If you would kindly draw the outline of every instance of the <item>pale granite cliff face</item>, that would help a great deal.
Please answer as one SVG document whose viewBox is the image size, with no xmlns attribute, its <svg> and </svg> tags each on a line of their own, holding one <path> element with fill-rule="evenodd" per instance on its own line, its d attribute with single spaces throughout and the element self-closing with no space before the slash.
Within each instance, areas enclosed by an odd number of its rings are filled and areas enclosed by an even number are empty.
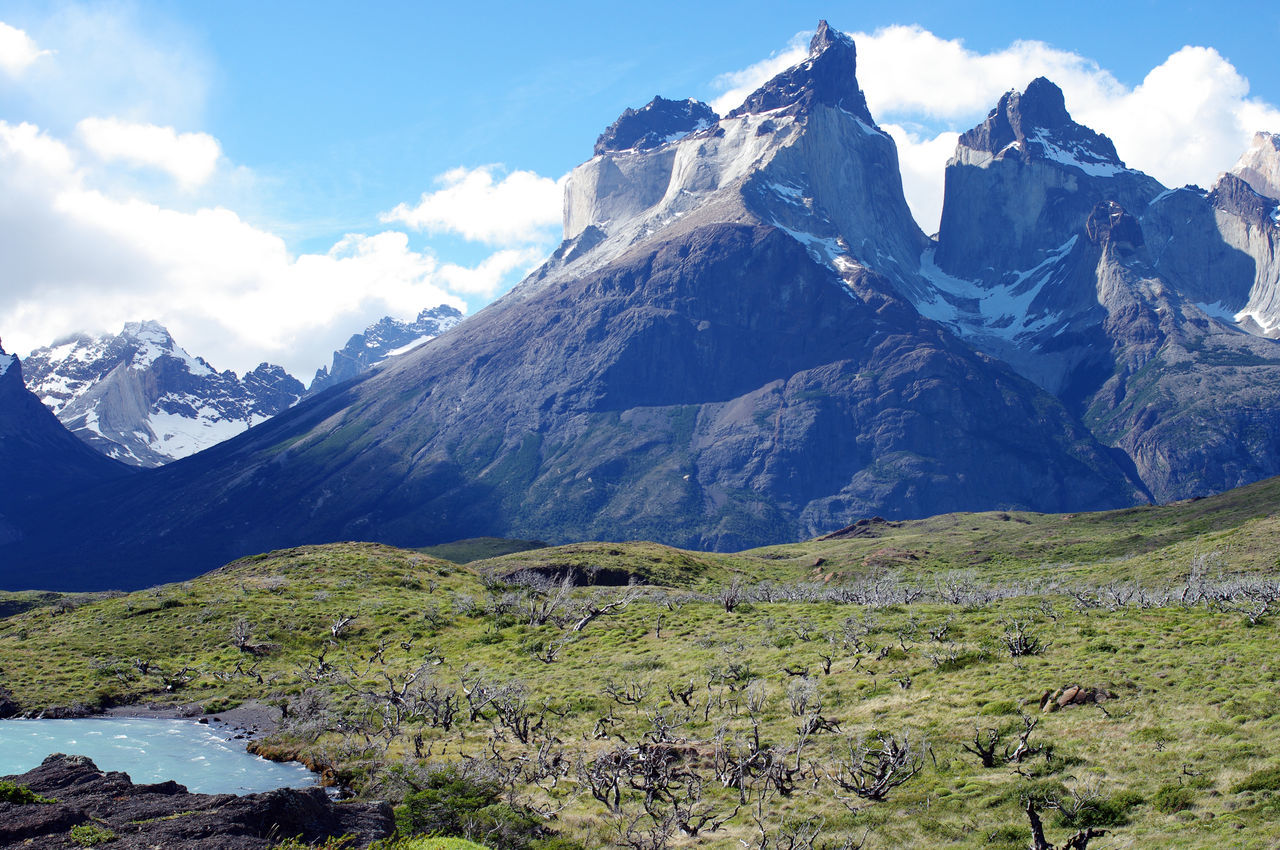
<svg viewBox="0 0 1280 850">
<path fill-rule="evenodd" d="M 154 467 L 195 453 L 244 431 L 295 404 L 303 393 L 303 385 L 278 366 L 264 363 L 241 377 L 230 371 L 219 372 L 201 358 L 189 355 L 158 322 L 127 322 L 120 333 L 95 338 L 85 334 L 74 335 L 32 352 L 27 361 L 27 384 L 77 437 L 107 456 L 135 466 Z"/>
</svg>

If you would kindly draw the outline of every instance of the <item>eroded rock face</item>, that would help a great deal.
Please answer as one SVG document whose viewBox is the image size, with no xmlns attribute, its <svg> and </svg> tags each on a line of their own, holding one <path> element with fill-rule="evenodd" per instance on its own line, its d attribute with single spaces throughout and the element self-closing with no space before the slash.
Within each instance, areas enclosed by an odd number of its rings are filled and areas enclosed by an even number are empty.
<svg viewBox="0 0 1280 850">
<path fill-rule="evenodd" d="M 963 134 L 945 172 L 945 197 L 936 256 L 938 267 L 950 274 L 995 285 L 1006 272 L 1031 269 L 1080 231 L 1093 207 L 1101 201 L 1115 201 L 1132 213 L 1140 213 L 1164 188 L 1146 174 L 1126 168 L 1109 139 L 1070 119 L 1061 90 L 1047 79 L 1037 78 L 1022 92 L 1007 92 L 982 124 Z"/>
<path fill-rule="evenodd" d="M 696 100 L 672 101 L 659 96 L 638 110 L 629 108 L 599 136 L 594 148 L 595 155 L 628 150 L 648 150 L 671 142 L 714 124 L 719 116 L 706 104 Z"/>
<path fill-rule="evenodd" d="M 1280 134 L 1257 132 L 1254 137 L 1251 146 L 1232 169 L 1232 173 L 1240 178 L 1259 194 L 1275 199 L 1280 199 Z"/>
<path fill-rule="evenodd" d="M 109 846 L 123 850 L 149 850 L 157 846 L 172 850 L 265 850 L 285 838 L 300 837 L 309 843 L 351 834 L 357 848 L 391 834 L 394 824 L 390 807 L 384 803 L 334 803 L 320 788 L 286 789 L 244 796 L 192 794 L 175 782 L 135 785 L 124 772 L 101 772 L 88 757 L 58 754 L 48 757 L 42 765 L 26 773 L 5 778 L 56 802 L 21 805 L 0 802 L 0 848 L 80 848 L 71 838 L 70 829 L 90 822 L 118 836 Z"/>
</svg>

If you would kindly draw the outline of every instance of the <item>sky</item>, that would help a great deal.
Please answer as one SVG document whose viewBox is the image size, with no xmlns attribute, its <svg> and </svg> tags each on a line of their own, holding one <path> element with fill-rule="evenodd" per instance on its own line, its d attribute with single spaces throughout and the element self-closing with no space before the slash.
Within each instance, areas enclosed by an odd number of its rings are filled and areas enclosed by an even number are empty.
<svg viewBox="0 0 1280 850">
<path fill-rule="evenodd" d="M 697 97 L 725 112 L 774 73 L 799 60 L 820 17 L 856 38 L 859 80 L 873 114 L 898 144 L 907 199 L 926 233 L 937 229 L 944 166 L 959 133 L 980 122 L 1002 93 L 1043 74 L 1061 85 L 1073 117 L 1112 138 L 1122 159 L 1171 186 L 1211 183 L 1243 153 L 1254 130 L 1280 131 L 1280 4 L 1244 0 L 1057 4 L 864 2 L 647 2 L 643 4 L 379 2 L 31 2 L 0 0 L 0 340 L 20 356 L 73 331 L 118 332 L 124 321 L 159 319 L 185 348 L 220 369 L 248 370 L 264 361 L 278 363 L 305 381 L 352 334 L 384 315 L 406 318 L 443 302 L 474 312 L 504 293 L 559 242 L 563 180 L 590 155 L 595 138 L 622 110 L 662 97 Z"/>
</svg>

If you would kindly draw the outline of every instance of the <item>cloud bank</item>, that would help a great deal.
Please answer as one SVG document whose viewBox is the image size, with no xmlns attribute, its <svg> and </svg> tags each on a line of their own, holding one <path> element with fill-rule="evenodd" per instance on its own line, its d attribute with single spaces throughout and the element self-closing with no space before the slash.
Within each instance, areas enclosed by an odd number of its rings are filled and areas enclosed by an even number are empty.
<svg viewBox="0 0 1280 850">
<path fill-rule="evenodd" d="M 386 223 L 402 223 L 411 228 L 432 233 L 455 233 L 469 240 L 492 244 L 544 242 L 549 232 L 561 225 L 563 183 L 528 171 L 514 171 L 496 179 L 501 166 L 487 165 L 472 169 L 454 168 L 436 179 L 442 188 L 422 195 L 417 205 L 400 204 L 380 217 Z"/>
<path fill-rule="evenodd" d="M 184 188 L 194 188 L 206 183 L 214 173 L 222 150 L 216 139 L 206 133 L 178 133 L 174 128 L 124 121 L 117 118 L 86 118 L 77 123 L 77 131 L 88 150 L 105 162 L 119 161 L 135 166 L 156 168 L 169 174 Z"/>
</svg>

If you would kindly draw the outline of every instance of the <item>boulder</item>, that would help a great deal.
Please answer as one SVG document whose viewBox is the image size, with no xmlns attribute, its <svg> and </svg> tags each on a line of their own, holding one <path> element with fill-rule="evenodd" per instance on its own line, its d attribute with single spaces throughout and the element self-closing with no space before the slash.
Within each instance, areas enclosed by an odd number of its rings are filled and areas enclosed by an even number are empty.
<svg viewBox="0 0 1280 850">
<path fill-rule="evenodd" d="M 334 802 L 321 788 L 283 789 L 246 796 L 193 794 L 177 782 L 135 785 L 126 773 L 100 771 L 88 757 L 57 754 L 49 756 L 42 765 L 24 774 L 4 777 L 57 802 L 22 805 L 0 803 L 0 848 L 76 848 L 68 833 L 73 826 L 91 820 L 118 836 L 111 847 L 123 850 L 163 847 L 169 850 L 266 850 L 283 838 L 298 837 L 310 843 L 347 835 L 354 837 L 353 847 L 367 847 L 372 841 L 389 836 L 395 826 L 390 806 L 381 802 Z"/>
</svg>

